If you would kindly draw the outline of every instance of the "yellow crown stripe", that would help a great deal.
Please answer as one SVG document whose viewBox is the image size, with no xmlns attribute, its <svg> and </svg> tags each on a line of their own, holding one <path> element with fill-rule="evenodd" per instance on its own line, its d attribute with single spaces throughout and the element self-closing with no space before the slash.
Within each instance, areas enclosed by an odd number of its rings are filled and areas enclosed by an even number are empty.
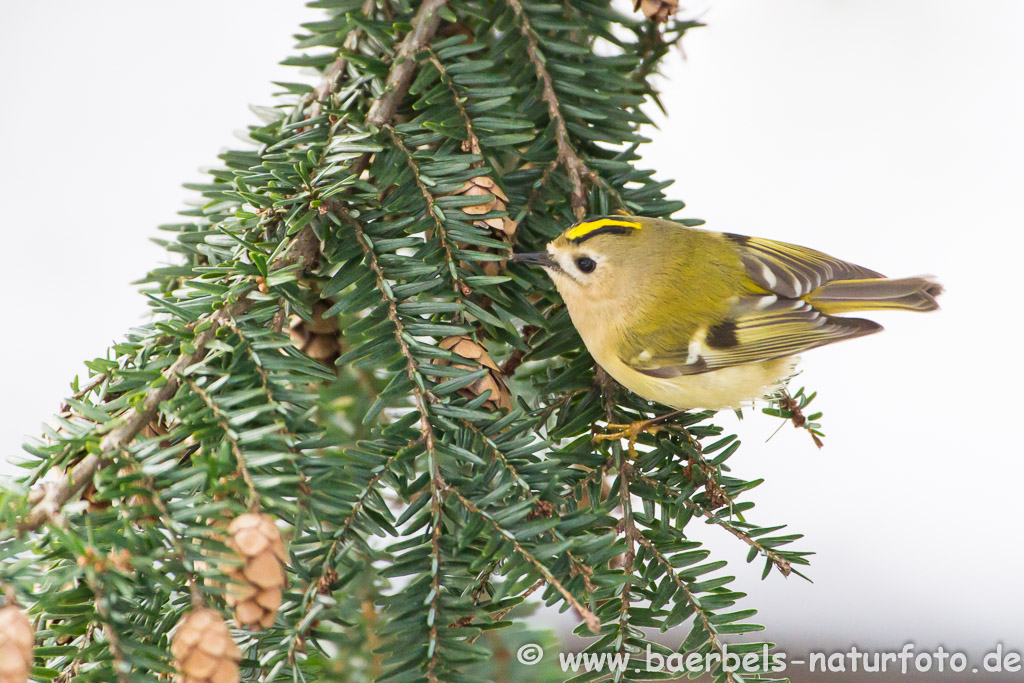
<svg viewBox="0 0 1024 683">
<path fill-rule="evenodd" d="M 635 229 L 639 229 L 642 227 L 640 223 L 617 219 L 604 218 L 598 220 L 581 223 L 575 226 L 568 231 L 565 236 L 567 240 L 576 240 L 581 238 L 593 231 L 604 227 L 615 226 L 629 227 Z"/>
</svg>

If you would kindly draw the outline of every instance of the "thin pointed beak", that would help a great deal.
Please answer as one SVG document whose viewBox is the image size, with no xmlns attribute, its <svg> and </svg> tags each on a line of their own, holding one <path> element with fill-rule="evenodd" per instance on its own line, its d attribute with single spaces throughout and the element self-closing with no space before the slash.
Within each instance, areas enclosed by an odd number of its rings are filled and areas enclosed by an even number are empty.
<svg viewBox="0 0 1024 683">
<path fill-rule="evenodd" d="M 512 262 L 524 263 L 532 265 L 537 265 L 549 268 L 557 268 L 558 264 L 553 260 L 547 252 L 539 252 L 535 253 L 516 253 L 511 255 Z"/>
</svg>

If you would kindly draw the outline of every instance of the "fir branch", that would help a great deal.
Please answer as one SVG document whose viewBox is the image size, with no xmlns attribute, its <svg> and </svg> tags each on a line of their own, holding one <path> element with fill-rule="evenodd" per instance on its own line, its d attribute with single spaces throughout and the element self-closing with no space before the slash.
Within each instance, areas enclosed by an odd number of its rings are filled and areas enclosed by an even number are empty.
<svg viewBox="0 0 1024 683">
<path fill-rule="evenodd" d="M 186 581 L 189 587 L 192 605 L 194 609 L 204 606 L 205 602 L 194 564 L 189 560 L 185 549 L 175 529 L 178 525 L 175 521 L 157 488 L 152 476 L 146 474 L 137 458 L 126 448 L 120 448 L 119 455 L 128 460 L 130 471 L 138 476 L 148 494 L 150 501 L 157 509 L 160 519 L 168 533 L 167 537 L 177 558 L 185 573 Z"/>
<path fill-rule="evenodd" d="M 282 402 L 278 400 L 271 388 L 270 374 L 258 356 L 252 342 L 246 336 L 242 328 L 234 319 L 230 319 L 226 324 L 238 337 L 252 363 L 260 382 L 260 386 L 264 393 L 267 405 L 280 406 Z M 299 451 L 294 444 L 299 443 L 299 437 L 294 431 L 289 429 L 285 421 L 280 421 L 278 431 L 286 440 L 289 445 L 289 451 L 298 456 Z M 293 468 L 299 480 L 300 489 L 304 494 L 309 495 L 308 478 L 298 465 L 293 462 Z M 277 313 L 284 311 L 284 306 Z"/>
<path fill-rule="evenodd" d="M 361 224 L 336 202 L 331 202 L 328 206 L 352 226 L 357 240 L 376 279 L 376 287 L 386 302 L 387 316 L 394 326 L 394 335 L 405 361 L 406 372 L 411 382 L 414 402 L 420 417 L 421 434 L 427 455 L 430 474 L 430 485 L 432 529 L 430 539 L 432 560 L 431 567 L 431 610 L 435 615 L 429 628 L 430 642 L 428 650 L 432 653 L 428 662 L 427 679 L 433 683 L 437 682 L 436 671 L 438 652 L 438 639 L 437 618 L 440 596 L 440 561 L 441 505 L 440 489 L 442 482 L 437 462 L 436 439 L 428 406 L 434 398 L 422 385 L 417 362 L 406 340 L 407 333 L 404 324 L 398 314 L 396 300 L 386 282 L 386 278 L 378 261 L 376 253 L 370 245 Z"/>
<path fill-rule="evenodd" d="M 314 90 L 307 94 L 304 100 L 304 104 L 312 103 L 309 119 L 316 118 L 331 95 L 335 92 L 348 65 L 348 54 L 356 49 L 364 33 L 363 28 L 354 28 L 346 37 L 341 53 L 323 73 L 321 80 Z M 365 17 L 369 17 L 376 6 L 375 0 L 365 0 L 360 13 Z"/>
<path fill-rule="evenodd" d="M 316 579 L 310 581 L 303 595 L 301 616 L 296 623 L 305 623 L 308 615 L 315 604 L 315 597 L 318 593 L 320 581 L 324 579 L 333 568 L 335 554 L 339 545 L 346 539 L 352 525 L 367 500 L 371 496 L 380 480 L 388 473 L 392 464 L 401 452 L 400 450 L 388 457 L 386 461 L 367 483 L 359 497 L 345 516 L 340 529 L 335 533 L 334 538 L 320 563 L 320 572 Z M 296 631 L 288 651 L 288 661 L 294 661 L 296 653 L 304 638 L 304 633 Z"/>
<path fill-rule="evenodd" d="M 580 602 L 551 572 L 545 565 L 519 543 L 514 534 L 500 524 L 490 515 L 460 493 L 457 489 L 445 484 L 444 488 L 445 492 L 456 497 L 466 509 L 478 515 L 491 525 L 498 534 L 511 543 L 515 551 L 525 560 L 536 568 L 547 584 L 559 592 L 568 604 L 574 608 L 579 616 L 583 619 L 592 632 L 596 634 L 600 632 L 600 619 Z"/>
<path fill-rule="evenodd" d="M 440 22 L 440 10 L 447 4 L 447 0 L 424 0 L 412 21 L 412 29 L 398 47 L 381 96 L 373 102 L 367 114 L 366 122 L 369 126 L 380 128 L 391 122 L 403 97 L 407 93 L 416 64 L 415 55 L 425 47 L 438 29 Z"/>
<path fill-rule="evenodd" d="M 618 620 L 619 635 L 618 640 L 620 653 L 625 655 L 629 636 L 630 620 L 629 612 L 631 605 L 630 592 L 634 578 L 634 564 L 636 557 L 636 541 L 641 535 L 637 528 L 632 509 L 632 500 L 630 490 L 630 478 L 634 469 L 619 448 L 618 456 L 619 464 L 618 469 L 619 503 L 621 514 L 620 524 L 626 540 L 627 548 L 622 561 L 622 568 L 627 578 L 622 587 L 621 602 Z"/>
<path fill-rule="evenodd" d="M 431 610 L 433 617 L 430 621 L 428 650 L 431 654 L 427 666 L 427 679 L 433 683 L 438 680 L 436 670 L 439 656 L 437 619 L 440 605 L 440 586 L 441 554 L 440 543 L 442 503 L 439 488 L 441 483 L 436 454 L 435 438 L 428 408 L 427 393 L 417 381 L 418 367 L 405 338 L 404 326 L 397 312 L 397 304 L 388 287 L 375 253 L 369 244 L 360 224 L 337 202 L 328 202 L 326 207 L 344 218 L 354 229 L 356 238 L 364 253 L 376 278 L 376 285 L 386 302 L 388 318 L 395 326 L 395 338 L 406 360 L 406 370 L 411 381 L 415 404 L 420 414 L 421 428 L 429 464 L 432 526 L 431 535 Z M 370 107 L 366 120 L 368 125 L 378 128 L 389 126 L 401 100 L 408 90 L 416 63 L 414 57 L 428 43 L 440 24 L 440 9 L 446 4 L 446 0 L 425 0 L 414 17 L 411 30 L 399 47 L 387 78 L 384 92 Z M 356 164 L 357 169 L 369 162 L 369 155 L 363 155 Z"/>
<path fill-rule="evenodd" d="M 258 512 L 260 508 L 260 497 L 251 473 L 248 468 L 246 458 L 236 437 L 232 435 L 232 430 L 226 417 L 211 396 L 191 378 L 186 378 L 185 381 L 192 393 L 199 397 L 203 404 L 212 412 L 214 419 L 222 431 L 224 440 L 228 443 L 230 449 L 235 458 L 238 475 L 244 482 L 248 490 L 249 498 L 248 505 L 250 512 Z"/>
<path fill-rule="evenodd" d="M 526 41 L 528 58 L 534 69 L 541 86 L 541 97 L 547 106 L 549 117 L 555 128 L 555 140 L 557 148 L 557 160 L 566 171 L 572 188 L 571 205 L 577 220 L 582 220 L 587 214 L 587 197 L 582 178 L 593 179 L 597 175 L 590 170 L 572 145 L 551 76 L 547 68 L 545 58 L 541 50 L 533 27 L 520 0 L 504 0 L 514 12 L 519 24 L 519 28 Z"/>
<path fill-rule="evenodd" d="M 92 643 L 94 636 L 95 626 L 94 622 L 90 621 L 87 626 L 85 632 L 82 636 L 82 641 L 75 656 L 61 671 L 54 679 L 52 683 L 71 683 L 78 674 L 81 668 L 86 663 L 84 656 L 88 647 Z"/>
<path fill-rule="evenodd" d="M 424 49 L 430 62 L 439 71 L 439 77 L 451 94 L 454 105 L 463 121 L 466 130 L 467 140 L 463 146 L 464 150 L 476 155 L 482 154 L 479 139 L 474 130 L 472 120 L 458 91 L 457 87 L 448 71 L 434 50 L 428 46 Z M 482 165 L 482 160 L 474 163 Z"/>
<path fill-rule="evenodd" d="M 86 583 L 94 595 L 94 607 L 101 623 L 108 642 L 108 649 L 113 660 L 113 667 L 118 683 L 131 683 L 128 674 L 129 668 L 121 646 L 120 639 L 113 625 L 111 614 L 107 605 L 108 598 L 94 575 L 96 569 L 86 569 Z"/>
<path fill-rule="evenodd" d="M 457 259 L 453 256 L 453 248 L 445 226 L 433 196 L 422 179 L 420 169 L 414 158 L 412 153 L 404 143 L 399 135 L 391 125 L 385 125 L 384 128 L 395 146 L 403 153 L 407 165 L 412 173 L 414 182 L 425 203 L 424 214 L 429 215 L 434 227 L 434 231 L 437 236 L 445 255 L 445 260 L 452 285 L 457 301 L 462 302 L 463 298 L 470 290 L 458 273 Z"/>
<path fill-rule="evenodd" d="M 40 484 L 30 492 L 26 502 L 33 507 L 18 524 L 18 534 L 35 531 L 47 521 L 59 515 L 64 505 L 79 495 L 92 479 L 96 472 L 110 464 L 110 455 L 127 447 L 145 426 L 157 416 L 161 404 L 176 395 L 186 370 L 204 359 L 208 353 L 207 344 L 214 339 L 218 329 L 232 319 L 241 316 L 249 309 L 251 302 L 245 296 L 201 318 L 192 328 L 205 324 L 204 329 L 191 340 L 192 351 L 182 354 L 163 374 L 163 382 L 154 383 L 141 402 L 141 407 L 131 407 L 120 418 L 120 424 L 100 440 L 99 453 L 89 453 L 67 471 L 60 474 L 55 481 Z M 310 265 L 318 252 L 318 239 L 310 226 L 306 226 L 295 237 L 290 247 L 274 264 L 276 268 L 286 267 L 297 263 L 306 266 Z"/>
<path fill-rule="evenodd" d="M 702 628 L 707 635 L 712 647 L 718 654 L 721 662 L 724 662 L 725 645 L 720 639 L 717 631 L 709 619 L 708 613 L 701 604 L 699 600 L 658 547 L 641 533 L 636 539 L 639 543 L 647 548 L 661 565 L 680 591 L 684 594 L 687 602 L 695 611 L 695 619 L 699 619 Z M 736 679 L 730 671 L 725 671 L 725 681 L 735 683 Z"/>
<path fill-rule="evenodd" d="M 509 473 L 516 484 L 523 492 L 528 497 L 533 495 L 533 491 L 529 484 L 524 480 L 519 472 L 509 461 L 507 456 L 481 428 L 470 421 L 465 419 L 460 419 L 459 422 L 462 426 L 480 438 L 491 453 L 492 457 L 502 465 Z"/>
<path fill-rule="evenodd" d="M 556 157 L 545 166 L 539 179 L 535 182 L 532 190 L 529 195 L 522 211 L 522 215 L 529 215 L 533 209 L 534 202 L 542 195 L 545 189 L 547 189 L 550 177 L 559 165 L 559 158 Z M 518 230 L 512 237 L 513 246 L 519 234 Z"/>
<path fill-rule="evenodd" d="M 768 558 L 783 576 L 788 576 L 793 572 L 791 562 L 769 548 L 764 546 L 754 538 L 727 520 L 718 516 L 712 511 L 696 503 L 688 498 L 680 498 L 680 493 L 662 482 L 653 479 L 642 473 L 637 473 L 637 477 L 646 484 L 660 490 L 667 495 L 673 498 L 673 503 L 681 504 L 706 518 L 709 523 L 724 529 L 749 546 L 756 549 L 762 555 Z"/>
</svg>

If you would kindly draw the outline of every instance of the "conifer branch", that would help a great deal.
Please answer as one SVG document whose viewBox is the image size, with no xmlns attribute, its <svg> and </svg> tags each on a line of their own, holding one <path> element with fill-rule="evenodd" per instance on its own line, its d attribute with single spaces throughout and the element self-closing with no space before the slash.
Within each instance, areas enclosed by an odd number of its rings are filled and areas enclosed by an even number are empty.
<svg viewBox="0 0 1024 683">
<path fill-rule="evenodd" d="M 335 533 L 334 538 L 320 563 L 320 570 L 316 581 L 311 581 L 303 595 L 302 604 L 302 616 L 297 623 L 304 623 L 308 614 L 315 604 L 314 597 L 318 594 L 319 582 L 333 569 L 334 557 L 338 547 L 348 536 L 351 526 L 380 481 L 390 469 L 395 460 L 401 452 L 401 450 L 387 458 L 385 462 L 365 485 L 361 494 L 346 514 L 339 530 Z M 293 660 L 296 652 L 302 641 L 303 633 L 297 631 L 288 650 L 288 660 Z"/>
<path fill-rule="evenodd" d="M 684 595 L 688 603 L 695 612 L 695 619 L 699 619 L 702 628 L 707 635 L 712 647 L 720 656 L 720 661 L 724 662 L 724 644 L 719 638 L 718 632 L 710 622 L 706 611 L 685 581 L 679 575 L 675 569 L 658 547 L 643 535 L 639 534 L 636 539 L 642 545 L 646 547 Z M 725 671 L 725 681 L 736 682 L 735 678 L 730 671 Z"/>
<path fill-rule="evenodd" d="M 326 207 L 341 216 L 353 227 L 356 239 L 364 252 L 376 280 L 376 285 L 386 302 L 388 319 L 394 324 L 396 341 L 406 360 L 406 370 L 412 385 L 414 402 L 420 415 L 421 429 L 430 469 L 431 523 L 431 614 L 428 650 L 431 654 L 427 666 L 427 679 L 432 683 L 437 682 L 438 644 L 438 622 L 440 603 L 441 548 L 440 543 L 442 502 L 440 495 L 441 480 L 436 450 L 435 437 L 428 407 L 427 393 L 418 379 L 418 366 L 406 340 L 404 325 L 398 315 L 396 301 L 389 288 L 374 251 L 368 242 L 361 226 L 338 202 L 328 202 Z M 377 128 L 388 127 L 390 135 L 395 136 L 389 125 L 409 87 L 416 64 L 415 55 L 424 48 L 436 31 L 440 23 L 440 9 L 446 4 L 446 0 L 425 0 L 414 17 L 411 30 L 398 48 L 387 78 L 384 92 L 370 107 L 366 120 L 367 124 Z M 369 155 L 363 155 L 355 164 L 356 170 L 369 162 Z M 429 198 L 427 210 L 431 208 L 432 198 Z"/>
<path fill-rule="evenodd" d="M 592 179 L 596 176 L 579 156 L 571 142 L 558 97 L 555 91 L 552 78 L 548 70 L 533 27 L 520 0 L 505 0 L 512 9 L 518 21 L 520 30 L 526 41 L 528 58 L 534 68 L 537 78 L 541 85 L 541 96 L 547 107 L 549 116 L 555 128 L 555 138 L 557 149 L 557 159 L 567 173 L 572 189 L 571 205 L 577 220 L 582 220 L 587 212 L 587 197 L 582 178 Z"/>
<path fill-rule="evenodd" d="M 710 524 L 720 527 L 739 539 L 752 548 L 756 548 L 758 552 L 768 558 L 783 576 L 788 576 L 793 572 L 791 562 L 771 549 L 764 546 L 754 538 L 728 521 L 718 516 L 712 511 L 696 503 L 688 498 L 680 498 L 679 493 L 664 483 L 651 478 L 639 472 L 637 477 L 646 484 L 660 490 L 673 498 L 673 504 L 681 504 L 706 518 Z"/>
<path fill-rule="evenodd" d="M 435 51 L 428 46 L 425 51 L 431 64 L 438 70 L 440 79 L 451 93 L 453 102 L 462 119 L 466 130 L 467 138 L 463 146 L 464 150 L 476 155 L 481 155 L 481 147 L 471 119 L 454 81 Z M 474 163 L 481 164 L 484 162 L 480 161 Z"/>
<path fill-rule="evenodd" d="M 98 581 L 91 575 L 95 570 L 86 570 L 86 582 L 94 596 L 94 606 L 107 638 L 108 649 L 113 660 L 113 667 L 118 683 L 130 683 L 127 671 L 126 660 L 121 645 L 119 636 L 113 626 L 110 612 L 106 604 L 107 598 L 104 591 L 100 587 Z"/>
<path fill-rule="evenodd" d="M 462 426 L 480 438 L 491 453 L 493 458 L 499 462 L 510 474 L 518 487 L 523 491 L 526 496 L 531 496 L 533 492 L 530 486 L 522 477 L 518 470 L 513 466 L 504 452 L 484 432 L 479 426 L 466 419 L 460 419 L 459 421 Z"/>
<path fill-rule="evenodd" d="M 204 359 L 208 353 L 207 344 L 214 339 L 218 329 L 228 324 L 231 319 L 241 316 L 249 309 L 251 302 L 243 295 L 237 300 L 201 318 L 193 327 L 206 323 L 206 327 L 191 340 L 192 351 L 182 354 L 163 374 L 163 382 L 150 387 L 139 407 L 129 408 L 119 419 L 121 424 L 101 439 L 98 453 L 89 453 L 67 471 L 60 474 L 55 481 L 40 484 L 30 492 L 26 502 L 33 507 L 18 524 L 18 533 L 23 534 L 35 530 L 59 514 L 64 505 L 79 495 L 99 470 L 110 465 L 110 454 L 127 448 L 135 438 L 158 414 L 161 404 L 176 395 L 186 370 Z M 290 247 L 274 265 L 278 268 L 296 264 L 311 265 L 318 251 L 319 241 L 311 227 L 306 226 L 295 237 Z"/>
<path fill-rule="evenodd" d="M 160 519 L 168 533 L 167 537 L 178 560 L 182 566 L 189 589 L 193 608 L 197 608 L 203 606 L 205 602 L 198 580 L 194 565 L 189 559 L 181 540 L 175 531 L 176 523 L 156 487 L 152 477 L 144 472 L 141 464 L 135 456 L 126 448 L 120 448 L 119 452 L 121 456 L 128 460 L 131 472 L 139 477 L 149 496 L 150 501 L 157 509 Z"/>
<path fill-rule="evenodd" d="M 461 303 L 464 295 L 470 290 L 458 273 L 457 260 L 453 254 L 453 248 L 444 223 L 440 216 L 434 197 L 422 179 L 420 169 L 414 158 L 412 153 L 392 126 L 388 124 L 384 127 L 393 143 L 405 156 L 406 163 L 412 173 L 414 182 L 425 203 L 424 213 L 430 216 L 434 229 L 445 255 L 445 261 L 455 295 L 455 299 Z"/>
<path fill-rule="evenodd" d="M 71 683 L 78 674 L 82 666 L 86 663 L 84 659 L 84 654 L 87 648 L 93 641 L 95 626 L 94 622 L 90 621 L 87 626 L 85 632 L 82 636 L 82 643 L 79 647 L 76 655 L 61 671 L 54 679 L 52 683 Z"/>
<path fill-rule="evenodd" d="M 118 683 L 130 683 L 127 674 L 126 660 L 121 646 L 119 636 L 114 628 L 110 612 L 108 608 L 108 598 L 105 592 L 101 587 L 96 575 L 100 571 L 105 569 L 105 561 L 97 556 L 92 546 L 85 546 L 84 551 L 76 551 L 77 556 L 76 561 L 79 566 L 84 568 L 84 579 L 93 596 L 93 606 L 95 615 L 89 622 L 89 631 L 90 635 L 96 623 L 100 624 L 107 638 L 107 648 L 113 660 L 113 667 Z M 74 659 L 67 669 L 77 671 Z M 63 527 L 63 519 L 58 517 L 55 521 Z"/>
<path fill-rule="evenodd" d="M 440 10 L 447 4 L 447 0 L 424 0 L 412 21 L 413 28 L 398 47 L 387 78 L 383 94 L 372 104 L 367 114 L 366 123 L 373 127 L 380 128 L 391 121 L 403 97 L 407 93 L 416 64 L 415 55 L 425 47 L 433 36 L 440 24 Z"/>
<path fill-rule="evenodd" d="M 353 227 L 356 239 L 362 248 L 369 265 L 376 278 L 376 287 L 386 302 L 388 318 L 394 326 L 394 335 L 405 361 L 406 371 L 411 383 L 414 402 L 420 416 L 421 434 L 427 455 L 430 474 L 430 486 L 432 527 L 430 537 L 432 561 L 431 592 L 431 609 L 435 615 L 429 628 L 430 636 L 429 650 L 433 653 L 428 663 L 427 678 L 432 683 L 436 683 L 437 647 L 438 637 L 437 620 L 440 596 L 440 554 L 441 505 L 440 489 L 443 484 L 437 462 L 436 439 L 428 406 L 433 397 L 423 388 L 418 365 L 406 339 L 407 334 L 404 324 L 398 314 L 396 300 L 387 283 L 375 252 L 368 242 L 361 224 L 338 203 L 332 201 L 328 206 Z"/>
<path fill-rule="evenodd" d="M 306 96 L 305 100 L 307 104 L 312 101 L 311 112 L 309 118 L 316 118 L 329 97 L 335 92 L 342 76 L 347 68 L 348 60 L 347 53 L 355 50 L 364 33 L 363 28 L 355 28 L 346 36 L 341 53 L 324 72 L 321 80 L 315 89 Z M 376 6 L 375 0 L 365 0 L 360 12 L 365 17 L 369 17 Z"/>
<path fill-rule="evenodd" d="M 258 512 L 260 508 L 260 497 L 251 473 L 248 468 L 246 458 L 236 437 L 232 435 L 232 431 L 229 422 L 212 397 L 191 378 L 186 378 L 185 381 L 191 392 L 199 397 L 202 402 L 212 413 L 215 421 L 222 430 L 224 439 L 227 443 L 236 461 L 236 467 L 238 474 L 247 487 L 249 500 L 248 504 L 250 512 Z"/>
<path fill-rule="evenodd" d="M 465 508 L 483 518 L 499 535 L 512 544 L 515 551 L 525 560 L 536 568 L 547 584 L 559 592 L 568 604 L 574 608 L 579 616 L 583 619 L 592 632 L 596 634 L 600 632 L 600 619 L 580 602 L 551 572 L 539 559 L 523 547 L 516 538 L 514 534 L 497 522 L 493 517 L 463 495 L 456 489 L 446 484 L 445 492 L 455 496 Z"/>
<path fill-rule="evenodd" d="M 619 460 L 618 474 L 619 494 L 619 504 L 622 516 L 620 522 L 626 540 L 627 548 L 622 561 L 622 568 L 626 576 L 622 589 L 619 616 L 619 652 L 625 655 L 629 629 L 629 611 L 631 606 L 630 593 L 634 577 L 634 564 L 636 557 L 636 541 L 641 535 L 636 526 L 632 508 L 632 500 L 630 490 L 630 479 L 633 469 L 632 465 L 628 462 L 624 453 L 618 452 Z"/>
</svg>

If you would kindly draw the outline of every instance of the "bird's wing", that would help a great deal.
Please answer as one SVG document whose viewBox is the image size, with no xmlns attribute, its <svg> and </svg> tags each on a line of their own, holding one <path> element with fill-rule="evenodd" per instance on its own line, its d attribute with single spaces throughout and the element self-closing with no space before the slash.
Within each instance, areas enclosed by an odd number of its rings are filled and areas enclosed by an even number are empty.
<svg viewBox="0 0 1024 683">
<path fill-rule="evenodd" d="M 833 317 L 822 313 L 800 299 L 782 299 L 775 295 L 742 297 L 720 322 L 700 328 L 689 339 L 681 339 L 668 327 L 646 334 L 638 334 L 631 341 L 626 357 L 620 358 L 624 363 L 649 376 L 667 378 L 710 372 L 731 366 L 791 356 L 815 347 L 880 331 L 883 327 L 869 320 Z"/>
<path fill-rule="evenodd" d="M 762 288 L 783 298 L 797 299 L 806 295 L 811 291 L 829 282 L 837 280 L 867 279 L 884 277 L 879 273 L 801 246 L 760 238 L 729 234 L 722 235 L 737 247 L 748 276 Z"/>
</svg>

